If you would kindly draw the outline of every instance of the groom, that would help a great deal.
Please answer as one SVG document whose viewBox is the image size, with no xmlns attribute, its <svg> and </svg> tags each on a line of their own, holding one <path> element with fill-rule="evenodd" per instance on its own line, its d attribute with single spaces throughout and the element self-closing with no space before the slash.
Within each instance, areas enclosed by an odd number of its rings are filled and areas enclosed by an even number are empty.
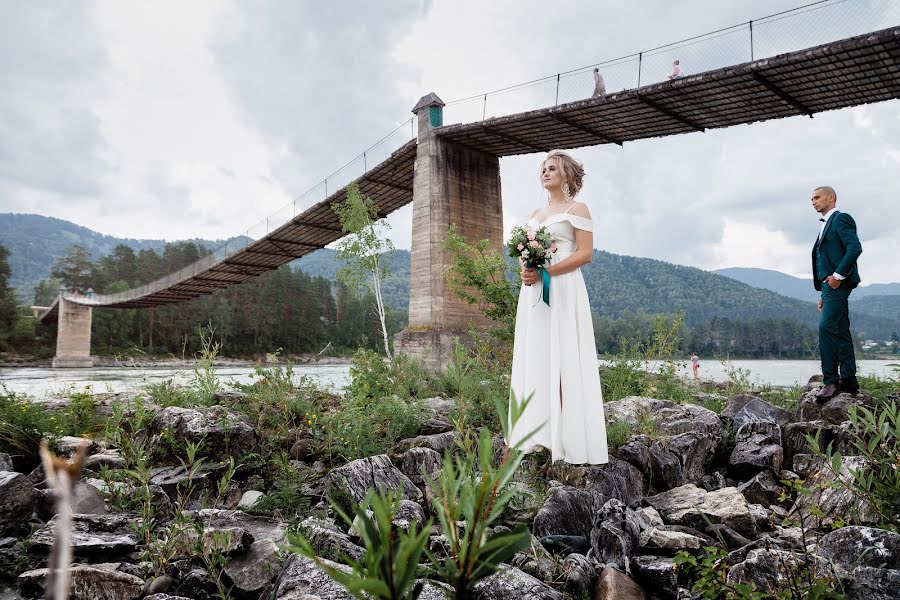
<svg viewBox="0 0 900 600">
<path fill-rule="evenodd" d="M 836 193 L 832 187 L 824 186 L 814 190 L 811 200 L 813 208 L 821 214 L 821 228 L 812 252 L 812 261 L 814 288 L 822 293 L 817 306 L 822 313 L 819 324 L 819 342 L 824 385 L 816 395 L 818 401 L 823 402 L 842 392 L 848 392 L 854 395 L 860 390 L 856 377 L 856 368 L 853 344 L 850 331 L 848 299 L 852 289 L 859 285 L 860 277 L 856 262 L 863 250 L 856 232 L 856 225 L 851 216 L 836 209 Z"/>
</svg>

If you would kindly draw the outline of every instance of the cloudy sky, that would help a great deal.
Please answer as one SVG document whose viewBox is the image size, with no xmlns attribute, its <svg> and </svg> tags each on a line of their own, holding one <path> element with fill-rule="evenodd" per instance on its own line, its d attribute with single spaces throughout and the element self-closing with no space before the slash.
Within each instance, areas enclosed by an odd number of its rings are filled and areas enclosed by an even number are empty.
<svg viewBox="0 0 900 600">
<path fill-rule="evenodd" d="M 236 235 L 298 197 L 405 121 L 418 98 L 432 90 L 448 102 L 610 59 L 802 5 L 797 0 L 761 0 L 725 3 L 718 0 L 595 0 L 544 2 L 529 0 L 393 0 L 381 2 L 241 1 L 0 1 L 0 212 L 34 213 L 62 218 L 112 236 L 142 238 L 224 238 Z M 839 191 L 839 207 L 855 216 L 865 249 L 860 268 L 866 283 L 900 281 L 900 100 L 881 104 L 718 131 L 577 150 L 588 171 L 584 193 L 596 223 L 595 246 L 605 250 L 712 269 L 730 266 L 770 268 L 805 276 L 818 223 L 807 199 L 813 186 L 829 183 Z M 838 6 L 756 26 L 755 35 L 760 48 L 840 33 L 853 34 L 900 23 L 899 3 L 892 0 L 845 0 Z M 501 159 L 506 227 L 523 220 L 543 198 L 535 175 L 540 155 Z M 710 43 L 677 49 L 687 72 L 709 60 L 724 60 L 745 42 L 731 33 Z M 405 207 L 390 218 L 397 247 L 409 246 L 410 210 Z M 609 91 L 623 87 L 631 66 L 608 67 Z M 463 120 L 475 104 L 448 105 L 444 122 Z M 667 54 L 645 69 L 646 77 L 663 78 Z M 516 93 L 533 101 L 547 90 L 538 86 Z M 403 127 L 389 141 L 398 146 L 407 130 Z"/>
</svg>

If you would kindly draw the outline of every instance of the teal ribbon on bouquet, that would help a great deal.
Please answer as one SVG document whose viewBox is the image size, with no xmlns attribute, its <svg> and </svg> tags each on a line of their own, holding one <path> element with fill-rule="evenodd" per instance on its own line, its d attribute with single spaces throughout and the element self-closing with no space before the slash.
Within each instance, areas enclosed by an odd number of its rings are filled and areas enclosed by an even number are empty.
<svg viewBox="0 0 900 600">
<path fill-rule="evenodd" d="M 542 284 L 542 301 L 549 307 L 550 305 L 550 285 L 551 277 L 546 269 L 542 267 L 536 267 L 539 276 Z M 525 264 L 530 268 L 535 268 L 529 263 Z M 533 306 L 537 306 L 536 302 Z"/>
</svg>

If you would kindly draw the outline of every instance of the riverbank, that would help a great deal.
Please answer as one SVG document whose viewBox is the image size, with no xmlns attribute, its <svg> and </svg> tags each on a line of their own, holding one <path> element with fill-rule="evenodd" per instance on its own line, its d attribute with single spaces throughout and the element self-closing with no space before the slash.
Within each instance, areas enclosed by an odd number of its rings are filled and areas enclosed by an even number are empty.
<svg viewBox="0 0 900 600">
<path fill-rule="evenodd" d="M 101 368 L 166 368 L 181 369 L 190 368 L 195 364 L 196 360 L 192 358 L 137 356 L 122 357 L 118 356 L 94 356 L 94 366 Z M 352 353 L 345 356 L 323 356 L 310 353 L 294 355 L 279 355 L 277 364 L 320 364 L 325 365 L 348 364 L 352 361 Z M 52 358 L 44 359 L 11 355 L 7 353 L 0 353 L 0 368 L 52 368 Z M 218 356 L 214 361 L 214 367 L 251 367 L 262 364 L 268 364 L 264 358 L 232 358 Z"/>
<path fill-rule="evenodd" d="M 400 494 L 386 522 L 402 539 L 414 523 L 437 561 L 459 555 L 437 516 L 456 496 L 441 491 L 490 474 L 484 465 L 497 463 L 502 439 L 494 401 L 506 400 L 507 377 L 490 358 L 466 360 L 451 374 L 434 375 L 401 357 L 389 363 L 364 352 L 354 362 L 353 377 L 339 395 L 306 378 L 296 381 L 290 367 L 262 366 L 250 382 L 225 386 L 218 370 L 190 364 L 194 377 L 187 385 L 152 383 L 117 397 L 76 392 L 50 407 L 0 393 L 0 459 L 4 511 L 0 516 L 0 561 L 10 566 L 0 577 L 16 585 L 22 598 L 41 597 L 47 557 L 60 525 L 45 475 L 36 458 L 37 441 L 48 436 L 59 454 L 70 455 L 83 442 L 88 448 L 76 494 L 75 578 L 82 598 L 133 599 L 152 590 L 195 599 L 269 597 L 281 600 L 312 594 L 337 600 L 349 600 L 351 596 L 298 551 L 300 532 L 317 555 L 332 565 L 373 552 L 356 528 L 342 522 L 336 508 L 349 513 L 374 489 Z M 498 574 L 479 582 L 471 598 L 521 597 L 533 600 L 562 600 L 563 596 L 621 600 L 623 589 L 639 590 L 653 598 L 685 597 L 700 575 L 766 588 L 800 580 L 829 589 L 852 589 L 858 580 L 869 585 L 869 599 L 889 592 L 899 576 L 869 546 L 900 548 L 900 535 L 876 527 L 886 521 L 850 490 L 827 485 L 837 477 L 806 438 L 818 434 L 837 445 L 850 465 L 854 430 L 847 421 L 852 407 L 882 410 L 900 389 L 897 379 L 861 378 L 862 396 L 841 395 L 822 405 L 815 400 L 816 382 L 793 389 L 748 386 L 746 380 L 695 384 L 666 373 L 651 374 L 622 362 L 603 371 L 609 463 L 595 466 L 554 464 L 546 451 L 529 454 L 517 468 L 508 492 L 497 497 L 485 535 L 465 535 L 476 546 L 498 535 L 526 535 L 528 544 L 510 547 Z M 420 598 L 438 599 L 447 582 L 420 553 L 421 571 L 433 573 Z M 702 565 L 710 546 L 727 558 L 727 566 L 705 574 L 692 569 L 690 560 Z M 836 557 L 865 571 L 832 573 L 815 570 Z M 477 435 L 486 435 L 481 451 L 496 456 L 476 459 Z M 450 518 L 454 534 L 475 524 Z"/>
</svg>

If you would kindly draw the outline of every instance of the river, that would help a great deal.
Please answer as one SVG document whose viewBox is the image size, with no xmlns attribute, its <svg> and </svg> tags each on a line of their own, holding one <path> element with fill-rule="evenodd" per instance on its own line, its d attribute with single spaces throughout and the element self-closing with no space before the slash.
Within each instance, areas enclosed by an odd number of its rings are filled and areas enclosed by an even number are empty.
<svg viewBox="0 0 900 600">
<path fill-rule="evenodd" d="M 37 399 L 62 396 L 69 390 L 82 391 L 89 387 L 93 393 L 133 392 L 150 383 L 159 383 L 169 380 L 181 385 L 189 385 L 194 375 L 189 367 L 166 368 L 104 367 L 84 369 L 21 368 L 0 368 L 0 382 L 10 391 L 27 395 Z M 811 376 L 820 372 L 818 360 L 735 360 L 728 363 L 712 360 L 701 360 L 700 376 L 704 379 L 727 382 L 730 370 L 748 371 L 751 383 L 765 383 L 777 386 L 788 386 L 798 383 L 806 383 Z M 323 387 L 339 391 L 349 382 L 349 364 L 300 364 L 294 366 L 295 379 L 310 377 Z M 892 365 L 900 365 L 900 360 L 862 360 L 857 362 L 860 374 L 897 378 L 900 374 Z M 225 366 L 216 368 L 217 375 L 226 386 L 231 382 L 245 383 L 252 382 L 254 370 L 252 366 Z M 691 376 L 688 366 L 684 362 L 679 371 L 685 377 Z M 655 365 L 651 363 L 648 368 L 654 369 Z"/>
</svg>

